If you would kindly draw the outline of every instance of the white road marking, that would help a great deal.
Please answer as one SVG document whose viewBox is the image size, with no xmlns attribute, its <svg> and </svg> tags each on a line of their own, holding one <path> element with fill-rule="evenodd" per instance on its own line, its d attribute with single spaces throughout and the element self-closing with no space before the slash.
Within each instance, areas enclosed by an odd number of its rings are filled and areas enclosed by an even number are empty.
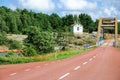
<svg viewBox="0 0 120 80">
<path fill-rule="evenodd" d="M 36 68 L 40 68 L 40 66 L 36 66 Z"/>
<path fill-rule="evenodd" d="M 94 59 L 96 56 L 93 56 Z"/>
<path fill-rule="evenodd" d="M 87 64 L 89 62 L 84 62 L 83 65 Z"/>
<path fill-rule="evenodd" d="M 9 74 L 12 76 L 18 73 L 11 73 L 13 74 Z"/>
<path fill-rule="evenodd" d="M 65 74 L 58 79 L 59 80 L 60 80 L 68 76 L 70 73 L 67 73 Z"/>
<path fill-rule="evenodd" d="M 44 64 L 47 65 L 49 64 Z"/>
<path fill-rule="evenodd" d="M 74 70 L 78 70 L 80 67 L 81 66 L 76 66 L 78 67 L 74 68 Z"/>
<path fill-rule="evenodd" d="M 30 69 L 26 69 L 25 71 L 30 71 Z"/>
<path fill-rule="evenodd" d="M 92 61 L 92 58 L 90 58 L 89 61 Z"/>
<path fill-rule="evenodd" d="M 51 62 L 54 63 L 56 62 Z"/>
</svg>

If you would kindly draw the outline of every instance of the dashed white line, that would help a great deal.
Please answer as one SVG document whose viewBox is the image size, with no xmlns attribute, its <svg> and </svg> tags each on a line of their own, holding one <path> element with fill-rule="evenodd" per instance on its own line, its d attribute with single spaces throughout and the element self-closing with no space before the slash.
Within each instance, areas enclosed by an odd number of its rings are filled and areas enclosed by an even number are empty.
<svg viewBox="0 0 120 80">
<path fill-rule="evenodd" d="M 90 58 L 89 61 L 92 61 L 92 58 Z"/>
<path fill-rule="evenodd" d="M 40 68 L 40 66 L 36 66 L 36 68 Z"/>
<path fill-rule="evenodd" d="M 89 62 L 84 62 L 83 65 L 87 64 Z"/>
<path fill-rule="evenodd" d="M 94 59 L 96 56 L 93 56 Z"/>
<path fill-rule="evenodd" d="M 18 74 L 16 73 L 11 73 L 13 74 L 9 74 L 12 76 Z"/>
<path fill-rule="evenodd" d="M 74 68 L 74 70 L 78 70 L 80 67 L 81 66 L 76 66 L 78 67 Z"/>
<path fill-rule="evenodd" d="M 25 71 L 30 71 L 30 69 L 26 69 Z"/>
<path fill-rule="evenodd" d="M 59 80 L 60 80 L 68 76 L 70 73 L 67 73 L 65 74 L 58 79 Z"/>
<path fill-rule="evenodd" d="M 54 63 L 56 62 L 51 62 Z"/>
<path fill-rule="evenodd" d="M 44 64 L 47 65 L 49 64 Z"/>
</svg>

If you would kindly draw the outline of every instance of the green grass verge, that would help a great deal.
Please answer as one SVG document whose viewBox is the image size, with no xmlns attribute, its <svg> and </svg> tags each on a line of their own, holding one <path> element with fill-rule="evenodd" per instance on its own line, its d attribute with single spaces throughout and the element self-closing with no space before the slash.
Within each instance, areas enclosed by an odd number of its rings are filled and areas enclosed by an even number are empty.
<svg viewBox="0 0 120 80">
<path fill-rule="evenodd" d="M 88 49 L 79 50 L 73 51 L 66 51 L 58 52 L 60 51 L 56 52 L 56 56 L 55 58 L 55 53 L 52 53 L 41 55 L 30 57 L 25 57 L 21 56 L 23 57 L 19 56 L 14 56 L 4 57 L 0 57 L 0 64 L 12 64 L 25 63 L 33 62 L 46 61 L 55 60 L 59 60 L 71 57 L 75 55 L 83 53 L 88 51 L 94 48 L 90 48 Z"/>
</svg>

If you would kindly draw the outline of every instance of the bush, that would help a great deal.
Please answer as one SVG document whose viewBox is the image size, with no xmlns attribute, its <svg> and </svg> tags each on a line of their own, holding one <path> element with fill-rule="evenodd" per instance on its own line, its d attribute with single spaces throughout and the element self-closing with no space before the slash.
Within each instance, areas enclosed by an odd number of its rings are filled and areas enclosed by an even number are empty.
<svg viewBox="0 0 120 80">
<path fill-rule="evenodd" d="M 65 46 L 61 49 L 64 51 L 70 50 L 69 49 L 69 48 Z"/>
<path fill-rule="evenodd" d="M 43 31 L 39 30 L 35 27 L 31 27 L 31 29 L 28 33 L 28 37 L 25 41 L 25 43 L 28 43 L 29 45 L 29 43 L 33 45 L 34 45 L 35 49 L 40 53 L 48 53 L 53 51 L 54 49 L 54 43 L 53 45 L 54 41 L 54 38 L 52 33 L 50 32 Z M 31 48 L 30 50 L 32 50 Z"/>
<path fill-rule="evenodd" d="M 14 52 L 8 52 L 8 56 L 7 54 L 8 58 L 10 56 L 14 56 Z"/>
<path fill-rule="evenodd" d="M 37 54 L 37 52 L 34 48 L 30 46 L 31 47 L 25 47 L 23 51 L 23 55 L 26 56 L 36 56 Z"/>
<path fill-rule="evenodd" d="M 33 58 L 31 57 L 21 57 L 11 56 L 9 57 L 0 57 L 0 64 L 14 64 L 23 63 L 34 62 Z"/>
<path fill-rule="evenodd" d="M 7 57 L 0 57 L 0 64 L 8 64 L 9 62 Z"/>
<path fill-rule="evenodd" d="M 22 46 L 18 41 L 14 40 L 10 40 L 7 38 L 5 33 L 0 33 L 0 45 L 5 45 L 11 49 L 21 49 L 22 47 Z"/>
<path fill-rule="evenodd" d="M 77 36 L 77 39 L 81 39 L 81 36 Z"/>
<path fill-rule="evenodd" d="M 6 34 L 0 32 L 0 45 L 3 45 L 7 43 L 8 41 L 7 36 L 6 38 Z"/>
<path fill-rule="evenodd" d="M 5 45 L 8 45 L 10 49 L 21 49 L 22 47 L 22 46 L 18 41 L 14 40 L 8 40 L 7 44 Z"/>
</svg>

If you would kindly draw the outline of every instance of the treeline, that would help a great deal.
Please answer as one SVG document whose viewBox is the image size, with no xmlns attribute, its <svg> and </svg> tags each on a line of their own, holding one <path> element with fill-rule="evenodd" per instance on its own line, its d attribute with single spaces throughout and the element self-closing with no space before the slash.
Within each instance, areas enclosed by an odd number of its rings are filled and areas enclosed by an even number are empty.
<svg viewBox="0 0 120 80">
<path fill-rule="evenodd" d="M 1 8 L 0 6 L 0 29 L 1 31 L 5 31 L 7 33 L 22 34 L 26 34 L 28 29 L 31 27 L 29 26 L 35 26 L 43 30 L 48 31 L 70 31 L 70 27 L 73 23 L 74 25 L 75 20 L 76 20 L 74 16 L 70 14 L 63 17 L 61 17 L 55 13 L 54 13 L 50 15 L 45 14 L 41 13 L 37 13 L 30 10 L 30 11 L 26 9 L 18 9 L 14 10 L 14 11 L 6 7 L 2 6 Z M 97 19 L 95 23 L 91 18 L 92 17 L 86 14 L 80 14 L 78 19 L 80 23 L 84 26 L 84 31 L 89 32 L 96 31 L 97 29 L 98 20 Z"/>
</svg>

